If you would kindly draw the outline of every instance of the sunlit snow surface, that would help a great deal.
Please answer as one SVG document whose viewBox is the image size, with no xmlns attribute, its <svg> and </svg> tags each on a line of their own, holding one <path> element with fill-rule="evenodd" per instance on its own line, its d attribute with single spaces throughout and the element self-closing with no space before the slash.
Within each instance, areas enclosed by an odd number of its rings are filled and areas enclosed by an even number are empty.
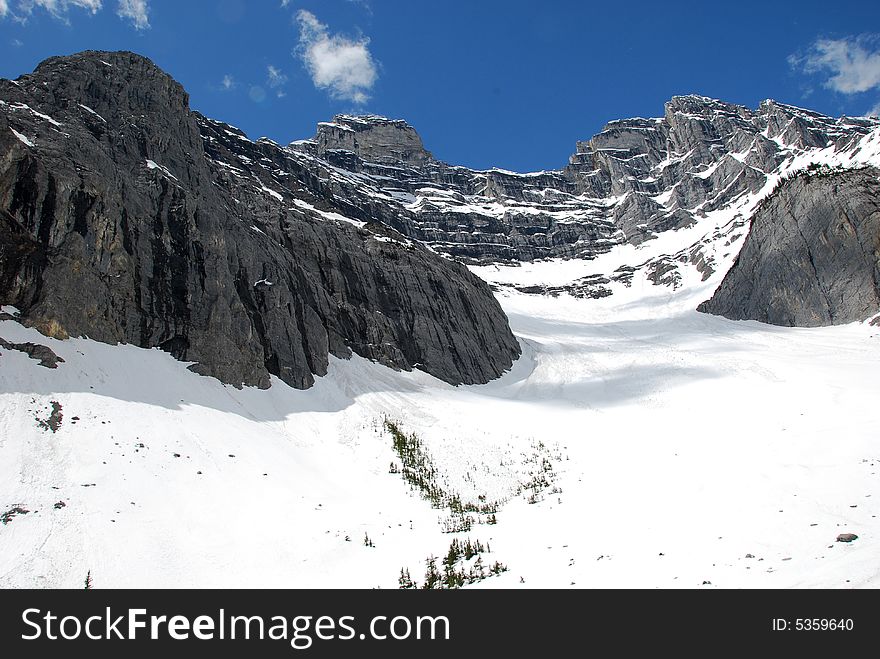
<svg viewBox="0 0 880 659">
<path fill-rule="evenodd" d="M 880 446 L 876 442 L 880 329 L 863 324 L 821 329 L 786 329 L 701 315 L 692 309 L 712 291 L 712 282 L 675 294 L 657 287 L 631 290 L 597 302 L 503 293 L 500 298 L 525 353 L 508 374 L 487 386 L 451 387 L 421 372 L 399 373 L 362 359 L 331 360 L 330 372 L 308 391 L 294 391 L 276 380 L 270 390 L 235 389 L 192 373 L 163 352 L 82 340 L 55 341 L 10 321 L 0 322 L 0 335 L 9 342 L 43 342 L 66 360 L 53 371 L 17 351 L 0 350 L 0 510 L 28 509 L 0 527 L 0 587 L 81 586 L 89 569 L 96 587 L 394 587 L 404 565 L 420 581 L 426 556 L 444 556 L 453 536 L 442 532 L 437 511 L 388 470 L 395 456 L 380 423 L 387 414 L 423 438 L 443 475 L 464 494 L 482 492 L 494 499 L 508 497 L 529 474 L 527 458 L 541 441 L 553 457 L 557 491 L 529 505 L 524 494 L 514 495 L 497 513 L 498 525 L 477 525 L 464 536 L 491 543 L 491 560 L 501 560 L 511 571 L 480 583 L 480 587 L 846 587 L 879 585 Z M 63 422 L 56 434 L 38 427 L 54 399 L 63 405 Z M 860 536 L 852 545 L 834 542 L 842 531 Z"/>
</svg>

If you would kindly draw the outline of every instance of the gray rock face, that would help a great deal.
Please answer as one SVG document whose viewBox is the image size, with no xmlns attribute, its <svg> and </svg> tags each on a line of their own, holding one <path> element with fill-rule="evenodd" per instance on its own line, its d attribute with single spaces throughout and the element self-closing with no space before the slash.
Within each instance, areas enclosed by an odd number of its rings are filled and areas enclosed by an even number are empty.
<svg viewBox="0 0 880 659">
<path fill-rule="evenodd" d="M 347 358 L 352 352 L 400 369 L 419 368 L 451 383 L 483 383 L 502 374 L 519 354 L 519 346 L 489 288 L 463 266 L 440 257 L 377 220 L 355 202 L 337 199 L 314 167 L 308 168 L 270 141 L 251 142 L 235 129 L 190 112 L 185 90 L 146 59 L 131 53 L 89 53 L 47 60 L 15 83 L 0 79 L 0 303 L 18 307 L 22 321 L 53 337 L 86 336 L 100 341 L 161 348 L 194 365 L 190 368 L 232 384 L 268 386 L 270 373 L 295 387 L 305 388 L 328 369 L 328 354 Z M 396 157 L 384 129 L 359 142 L 361 152 L 380 159 L 383 148 Z"/>
<path fill-rule="evenodd" d="M 812 327 L 861 321 L 880 310 L 880 171 L 871 168 L 838 172 L 825 171 L 815 168 L 783 183 L 759 208 L 753 218 L 751 231 L 736 262 L 712 298 L 700 306 L 698 310 L 734 319 L 750 319 L 778 325 Z"/>
</svg>

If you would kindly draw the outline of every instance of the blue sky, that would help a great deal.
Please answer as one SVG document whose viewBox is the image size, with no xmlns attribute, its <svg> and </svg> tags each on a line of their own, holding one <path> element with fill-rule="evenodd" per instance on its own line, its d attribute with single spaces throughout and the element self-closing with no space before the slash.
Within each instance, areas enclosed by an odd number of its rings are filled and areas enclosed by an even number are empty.
<svg viewBox="0 0 880 659">
<path fill-rule="evenodd" d="M 481 168 L 496 166 L 521 171 L 562 167 L 578 140 L 590 138 L 610 119 L 662 115 L 664 101 L 676 94 L 698 93 L 753 107 L 767 97 L 833 114 L 863 115 L 880 107 L 880 14 L 872 1 L 833 5 L 827 2 L 656 2 L 389 0 L 0 0 L 0 76 L 13 78 L 30 71 L 45 57 L 88 49 L 129 49 L 148 56 L 187 87 L 193 108 L 242 128 L 253 138 L 266 135 L 281 143 L 314 135 L 314 124 L 340 112 L 367 112 L 408 119 L 419 131 L 428 149 L 447 162 Z"/>
</svg>

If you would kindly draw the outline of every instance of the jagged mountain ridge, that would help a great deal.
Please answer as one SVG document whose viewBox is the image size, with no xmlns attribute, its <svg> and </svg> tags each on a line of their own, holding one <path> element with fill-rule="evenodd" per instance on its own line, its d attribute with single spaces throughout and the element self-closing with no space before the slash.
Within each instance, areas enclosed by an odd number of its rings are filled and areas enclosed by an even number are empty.
<svg viewBox="0 0 880 659">
<path fill-rule="evenodd" d="M 702 214 L 729 204 L 742 194 L 758 191 L 788 158 L 831 145 L 843 152 L 879 125 L 877 120 L 845 117 L 836 119 L 772 101 L 762 102 L 757 111 L 703 97 L 683 96 L 668 101 L 664 118 L 615 120 L 589 141 L 579 142 L 569 164 L 561 170 L 521 174 L 500 170 L 476 171 L 436 161 L 424 148 L 414 129 L 404 121 L 372 116 L 356 117 L 341 115 L 319 125 L 315 138 L 291 143 L 286 151 L 305 154 L 337 168 L 326 173 L 334 195 L 361 201 L 369 209 L 369 196 L 382 198 L 409 221 L 402 223 L 411 236 L 432 245 L 437 250 L 470 262 L 501 260 L 521 261 L 547 257 L 589 257 L 622 242 L 639 243 L 663 231 L 687 226 Z M 360 175 L 355 181 L 341 179 L 346 173 Z"/>
</svg>

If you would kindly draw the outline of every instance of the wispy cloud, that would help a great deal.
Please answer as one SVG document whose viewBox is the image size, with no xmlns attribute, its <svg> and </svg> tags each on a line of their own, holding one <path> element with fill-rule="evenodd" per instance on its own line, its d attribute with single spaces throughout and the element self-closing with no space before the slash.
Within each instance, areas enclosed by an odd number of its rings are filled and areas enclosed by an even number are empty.
<svg viewBox="0 0 880 659">
<path fill-rule="evenodd" d="M 84 10 L 94 15 L 103 9 L 104 5 L 103 0 L 19 0 L 12 9 L 10 0 L 0 0 L 0 19 L 8 13 L 16 20 L 24 23 L 32 16 L 37 9 L 42 9 L 54 18 L 70 25 L 70 13 L 72 9 Z M 150 27 L 149 18 L 149 0 L 117 0 L 117 14 L 120 18 L 129 22 L 136 30 L 143 30 Z"/>
<path fill-rule="evenodd" d="M 833 39 L 818 38 L 805 53 L 789 55 L 788 62 L 791 67 L 806 74 L 821 76 L 824 87 L 843 94 L 850 95 L 873 91 L 880 91 L 880 38 L 876 35 L 862 35 Z M 880 103 L 870 111 L 876 113 Z"/>
<path fill-rule="evenodd" d="M 54 17 L 65 22 L 69 22 L 68 14 L 71 8 L 85 9 L 94 15 L 103 8 L 103 4 L 102 0 L 20 0 L 18 4 L 19 13 L 23 17 L 27 17 L 31 15 L 36 7 L 42 8 Z"/>
<path fill-rule="evenodd" d="M 830 75 L 825 82 L 825 86 L 836 91 L 847 94 L 867 91 L 880 85 L 880 43 L 875 36 L 862 35 L 857 37 L 850 37 L 839 39 L 818 39 L 811 47 L 806 55 L 793 55 L 789 57 L 789 64 L 811 74 L 816 73 Z"/>
<path fill-rule="evenodd" d="M 119 17 L 130 21 L 135 29 L 142 30 L 149 28 L 150 26 L 148 14 L 149 10 L 147 0 L 119 0 L 118 4 L 117 13 Z"/>
<path fill-rule="evenodd" d="M 299 47 L 297 51 L 317 88 L 327 90 L 334 99 L 349 100 L 359 104 L 365 103 L 369 98 L 368 93 L 372 88 L 378 76 L 376 66 L 368 47 L 369 39 L 351 39 L 338 34 L 330 34 L 328 26 L 320 22 L 313 13 L 301 9 L 296 16 L 300 29 Z"/>
<path fill-rule="evenodd" d="M 224 91 L 231 91 L 238 85 L 234 79 L 230 74 L 225 74 L 221 82 L 221 89 Z"/>
<path fill-rule="evenodd" d="M 277 87 L 282 86 L 287 82 L 288 78 L 282 71 L 282 70 L 271 65 L 267 66 L 267 76 L 270 87 Z"/>
<path fill-rule="evenodd" d="M 878 102 L 872 109 L 867 112 L 868 116 L 877 117 L 875 118 L 880 118 L 880 102 Z"/>
<path fill-rule="evenodd" d="M 282 89 L 289 79 L 283 72 L 282 70 L 270 64 L 267 68 L 267 82 L 270 88 L 274 90 L 278 98 L 282 98 L 287 95 L 283 89 Z"/>
</svg>

